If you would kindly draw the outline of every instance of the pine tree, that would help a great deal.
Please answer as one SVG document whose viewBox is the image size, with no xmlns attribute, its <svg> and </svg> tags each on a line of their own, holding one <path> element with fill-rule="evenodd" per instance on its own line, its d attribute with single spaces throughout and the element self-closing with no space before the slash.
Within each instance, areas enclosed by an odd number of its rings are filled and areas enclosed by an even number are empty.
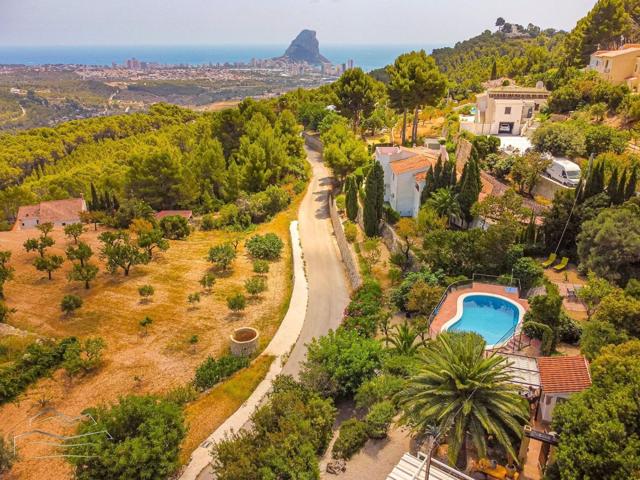
<svg viewBox="0 0 640 480">
<path fill-rule="evenodd" d="M 366 179 L 365 188 L 365 198 L 363 215 L 364 227 L 366 235 L 370 237 L 378 235 L 378 231 L 379 223 L 382 217 L 383 207 L 384 185 L 384 174 L 381 165 L 377 162 L 375 162 Z"/>
<path fill-rule="evenodd" d="M 358 189 L 355 178 L 351 175 L 348 175 L 346 182 L 346 208 L 347 216 L 352 222 L 356 222 L 358 211 Z"/>
<path fill-rule="evenodd" d="M 618 191 L 618 172 L 617 168 L 614 168 L 609 180 L 607 188 L 607 193 L 612 203 L 615 203 L 615 199 Z"/>
<path fill-rule="evenodd" d="M 240 193 L 242 180 L 242 175 L 240 169 L 235 160 L 230 160 L 228 168 L 228 173 L 225 186 L 225 199 L 228 201 L 233 201 L 237 199 Z"/>
<path fill-rule="evenodd" d="M 624 196 L 625 200 L 628 200 L 634 196 L 636 191 L 637 181 L 637 166 L 633 166 L 629 180 L 625 188 L 625 194 Z"/>
</svg>

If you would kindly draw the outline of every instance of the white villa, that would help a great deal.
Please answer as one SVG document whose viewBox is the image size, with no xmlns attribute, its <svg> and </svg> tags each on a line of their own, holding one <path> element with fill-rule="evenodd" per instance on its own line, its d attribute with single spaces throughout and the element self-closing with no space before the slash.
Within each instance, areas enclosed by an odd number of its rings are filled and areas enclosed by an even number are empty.
<svg viewBox="0 0 640 480">
<path fill-rule="evenodd" d="M 477 96 L 476 111 L 472 121 L 461 121 L 461 128 L 477 135 L 496 135 L 500 134 L 515 135 L 523 135 L 531 124 L 536 113 L 545 105 L 550 94 L 540 83 L 535 87 L 524 87 L 510 86 L 491 88 L 484 93 Z"/>
<path fill-rule="evenodd" d="M 375 158 L 382 166 L 384 173 L 385 194 L 384 200 L 403 217 L 416 217 L 420 207 L 420 197 L 425 184 L 426 173 L 430 166 L 437 161 L 438 154 L 428 149 L 420 149 L 416 151 L 396 146 L 392 147 L 376 147 Z"/>
</svg>

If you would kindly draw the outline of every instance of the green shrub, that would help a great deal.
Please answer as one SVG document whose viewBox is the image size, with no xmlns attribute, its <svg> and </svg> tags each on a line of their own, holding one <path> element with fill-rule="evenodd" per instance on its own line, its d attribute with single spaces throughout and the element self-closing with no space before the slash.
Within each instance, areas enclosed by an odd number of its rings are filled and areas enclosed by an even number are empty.
<svg viewBox="0 0 640 480">
<path fill-rule="evenodd" d="M 141 298 L 145 300 L 154 295 L 155 291 L 154 287 L 148 284 L 139 287 L 138 292 Z"/>
<path fill-rule="evenodd" d="M 290 194 L 282 188 L 271 184 L 266 190 L 254 194 L 240 201 L 244 208 L 244 210 L 248 215 L 253 223 L 262 223 L 287 207 L 291 200 Z"/>
<path fill-rule="evenodd" d="M 237 293 L 227 297 L 227 302 L 228 308 L 234 312 L 238 312 L 244 310 L 246 307 L 246 300 L 245 296 L 241 293 Z"/>
<path fill-rule="evenodd" d="M 208 272 L 203 275 L 199 281 L 200 285 L 208 292 L 210 292 L 214 285 L 216 280 L 214 275 Z"/>
<path fill-rule="evenodd" d="M 352 243 L 357 239 L 357 235 L 358 231 L 357 227 L 354 223 L 350 222 L 345 222 L 344 225 L 344 230 L 345 236 L 348 242 Z"/>
<path fill-rule="evenodd" d="M 244 356 L 238 357 L 226 355 L 216 360 L 210 356 L 202 363 L 197 367 L 193 383 L 197 389 L 202 391 L 212 387 L 224 379 L 230 376 L 237 371 L 249 365 L 249 358 Z"/>
<path fill-rule="evenodd" d="M 582 328 L 580 324 L 571 318 L 563 311 L 560 316 L 560 319 L 558 331 L 559 339 L 563 342 L 576 345 L 580 340 L 582 332 Z"/>
<path fill-rule="evenodd" d="M 9 317 L 13 310 L 9 307 L 6 304 L 3 300 L 0 300 L 0 323 L 6 323 Z"/>
<path fill-rule="evenodd" d="M 369 408 L 378 403 L 383 401 L 392 399 L 394 395 L 402 389 L 406 383 L 403 379 L 393 375 L 383 374 L 366 381 L 359 387 L 355 396 L 356 406 L 359 408 Z"/>
<path fill-rule="evenodd" d="M 199 292 L 195 292 L 188 295 L 187 300 L 190 305 L 195 305 L 201 301 L 201 297 Z"/>
<path fill-rule="evenodd" d="M 160 220 L 160 228 L 162 231 L 165 238 L 176 240 L 187 238 L 190 233 L 190 227 L 187 219 L 178 215 L 166 216 Z"/>
<path fill-rule="evenodd" d="M 255 276 L 246 280 L 244 285 L 246 290 L 249 295 L 255 296 L 267 290 L 267 284 L 265 278 L 260 276 Z"/>
<path fill-rule="evenodd" d="M 242 212 L 236 204 L 226 204 L 221 208 L 216 216 L 210 214 L 204 216 L 201 226 L 202 230 L 210 230 L 227 228 L 233 230 L 243 230 L 247 228 L 251 225 L 251 216 L 245 212 Z"/>
<path fill-rule="evenodd" d="M 202 217 L 200 225 L 200 229 L 204 231 L 210 231 L 215 229 L 216 227 L 216 220 L 214 215 L 212 214 L 207 214 Z"/>
<path fill-rule="evenodd" d="M 70 460 L 75 466 L 75 479 L 80 480 L 121 479 L 158 479 L 170 477 L 179 466 L 178 459 L 181 443 L 185 435 L 184 417 L 180 406 L 154 396 L 128 396 L 120 399 L 118 404 L 110 406 L 102 406 L 90 409 L 92 419 L 84 422 L 78 427 L 77 434 L 81 435 L 99 431 L 108 431 L 111 435 L 93 435 L 90 442 L 82 442 L 69 449 L 71 455 Z"/>
<path fill-rule="evenodd" d="M 248 240 L 245 245 L 252 257 L 259 259 L 270 260 L 274 260 L 279 258 L 284 245 L 281 239 L 275 233 L 268 233 L 264 235 L 255 235 Z"/>
<path fill-rule="evenodd" d="M 367 425 L 365 422 L 354 418 L 344 421 L 340 428 L 339 436 L 333 446 L 332 455 L 333 459 L 343 459 L 348 460 L 364 446 L 368 438 Z"/>
<path fill-rule="evenodd" d="M 391 401 L 384 401 L 374 404 L 371 408 L 365 419 L 368 434 L 370 438 L 378 439 L 385 438 L 387 435 L 389 427 L 395 415 L 396 411 L 395 407 Z"/>
<path fill-rule="evenodd" d="M 105 340 L 99 337 L 94 338 L 88 338 L 83 342 L 74 342 L 67 347 L 64 353 L 62 366 L 66 371 L 69 376 L 75 376 L 81 373 L 86 374 L 98 369 L 102 363 L 102 352 L 106 346 Z"/>
<path fill-rule="evenodd" d="M 81 298 L 76 295 L 65 295 L 61 302 L 61 309 L 64 313 L 68 315 L 70 314 L 82 306 L 83 302 Z"/>
<path fill-rule="evenodd" d="M 18 360 L 10 366 L 0 370 L 0 404 L 14 399 L 30 385 L 49 373 L 52 369 L 59 366 L 63 361 L 66 350 L 77 343 L 77 339 L 73 337 L 69 337 L 64 339 L 58 343 L 47 341 L 39 343 L 33 343 L 26 348 L 26 353 Z"/>
<path fill-rule="evenodd" d="M 340 194 L 335 198 L 337 209 L 340 211 L 344 211 L 346 207 L 346 198 L 344 194 Z"/>
<path fill-rule="evenodd" d="M 16 456 L 14 452 L 14 447 L 2 436 L 0 436 L 0 474 L 5 473 L 10 470 L 16 460 Z"/>
<path fill-rule="evenodd" d="M 176 387 L 167 393 L 164 398 L 168 401 L 176 404 L 182 406 L 198 398 L 198 392 L 191 383 L 186 385 Z"/>
<path fill-rule="evenodd" d="M 400 219 L 401 218 L 399 213 L 395 210 L 387 203 L 385 203 L 383 207 L 383 212 L 385 221 L 391 225 L 393 225 L 397 223 Z"/>
<path fill-rule="evenodd" d="M 265 274 L 269 272 L 269 262 L 266 260 L 257 259 L 253 261 L 253 272 L 259 274 Z"/>
<path fill-rule="evenodd" d="M 237 255 L 235 249 L 232 245 L 228 243 L 224 243 L 210 248 L 208 255 L 208 260 L 218 266 L 222 271 L 226 271 L 231 264 L 235 259 Z"/>
</svg>

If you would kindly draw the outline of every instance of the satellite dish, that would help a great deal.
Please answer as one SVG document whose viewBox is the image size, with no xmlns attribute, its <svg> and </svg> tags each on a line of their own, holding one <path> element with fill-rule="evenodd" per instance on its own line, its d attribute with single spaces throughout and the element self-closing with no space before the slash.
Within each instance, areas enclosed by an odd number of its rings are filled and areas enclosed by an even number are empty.
<svg viewBox="0 0 640 480">
<path fill-rule="evenodd" d="M 538 81 L 536 84 L 536 88 L 538 89 L 542 89 L 546 88 L 544 86 L 544 82 L 542 81 Z"/>
</svg>

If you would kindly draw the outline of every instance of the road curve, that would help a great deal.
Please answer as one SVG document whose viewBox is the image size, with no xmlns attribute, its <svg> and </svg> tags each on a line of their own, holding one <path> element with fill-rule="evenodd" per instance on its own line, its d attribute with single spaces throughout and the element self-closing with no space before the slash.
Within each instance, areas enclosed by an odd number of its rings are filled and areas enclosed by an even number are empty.
<svg viewBox="0 0 640 480">
<path fill-rule="evenodd" d="M 301 204 L 299 212 L 299 227 L 301 243 L 306 269 L 309 291 L 307 311 L 304 324 L 298 340 L 284 368 L 282 373 L 297 376 L 306 353 L 306 345 L 313 339 L 324 335 L 331 329 L 335 329 L 340 325 L 344 311 L 349 302 L 349 287 L 341 257 L 335 240 L 329 212 L 329 193 L 331 186 L 331 175 L 321 160 L 321 155 L 317 152 L 307 148 L 307 157 L 314 173 L 306 195 Z"/>
</svg>

